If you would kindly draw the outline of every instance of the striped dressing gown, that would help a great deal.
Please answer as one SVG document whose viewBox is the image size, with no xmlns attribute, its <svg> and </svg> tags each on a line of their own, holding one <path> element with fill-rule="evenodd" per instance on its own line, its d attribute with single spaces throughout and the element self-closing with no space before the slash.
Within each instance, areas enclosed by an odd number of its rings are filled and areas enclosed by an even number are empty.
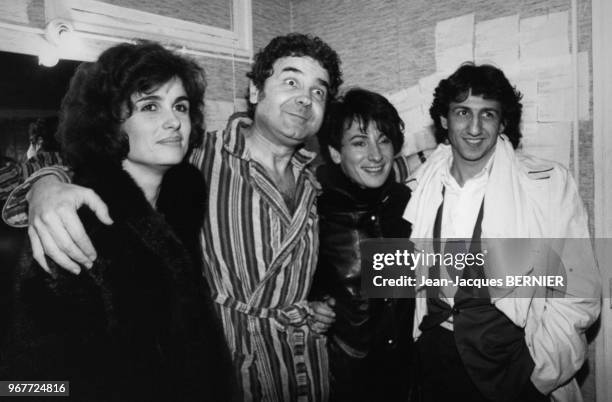
<svg viewBox="0 0 612 402">
<path fill-rule="evenodd" d="M 27 163 L 9 162 L 5 162 L 0 168 L 0 207 L 6 199 L 6 204 L 3 209 L 2 214 L 4 221 L 12 226 L 23 227 L 27 226 L 27 204 L 25 197 L 31 186 L 30 184 L 38 177 L 41 176 L 36 173 L 40 168 L 57 165 L 61 165 L 62 159 L 58 153 L 38 152 L 35 156 L 29 159 Z M 46 174 L 52 172 L 62 178 L 68 177 L 63 168 L 56 168 L 48 169 Z M 32 174 L 32 179 L 25 185 L 21 184 Z"/>
<path fill-rule="evenodd" d="M 208 204 L 202 235 L 205 276 L 209 283 L 233 358 L 242 399 L 248 401 L 323 401 L 328 399 L 328 364 L 325 337 L 311 332 L 306 324 L 306 318 L 309 311 L 306 300 L 317 261 L 318 247 L 318 220 L 315 201 L 319 188 L 314 176 L 307 166 L 315 154 L 302 150 L 297 150 L 291 161 L 296 181 L 295 213 L 291 213 L 287 208 L 281 194 L 266 174 L 262 166 L 251 160 L 241 131 L 252 123 L 247 117 L 235 116 L 224 133 L 207 133 L 203 146 L 193 153 L 192 162 L 201 169 L 207 186 Z"/>
</svg>

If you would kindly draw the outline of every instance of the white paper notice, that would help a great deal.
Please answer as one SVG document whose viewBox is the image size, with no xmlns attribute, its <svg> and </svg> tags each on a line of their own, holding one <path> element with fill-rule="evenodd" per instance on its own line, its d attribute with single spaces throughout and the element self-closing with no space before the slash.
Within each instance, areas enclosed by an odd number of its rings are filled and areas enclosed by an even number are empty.
<svg viewBox="0 0 612 402">
<path fill-rule="evenodd" d="M 524 153 L 525 152 L 541 158 L 558 162 L 569 168 L 572 128 L 571 123 L 563 122 L 558 122 L 554 123 L 537 123 L 537 133 L 527 133 L 523 130 L 523 137 L 522 141 Z"/>
<path fill-rule="evenodd" d="M 437 71 L 444 72 L 453 72 L 464 62 L 473 60 L 474 13 L 441 21 L 436 24 L 435 33 L 435 54 Z"/>
<path fill-rule="evenodd" d="M 588 52 L 579 52 L 578 57 L 578 86 L 579 116 L 580 120 L 590 120 L 590 74 Z"/>
<path fill-rule="evenodd" d="M 538 117 L 538 104 L 534 101 L 523 101 L 522 117 L 522 121 L 526 123 L 533 123 L 537 121 Z"/>
<path fill-rule="evenodd" d="M 574 115 L 573 108 L 574 104 L 573 97 L 573 92 L 570 88 L 565 90 L 559 90 L 547 95 L 542 95 L 538 96 L 537 122 L 568 122 L 573 121 Z"/>
<path fill-rule="evenodd" d="M 519 70 L 519 17 L 517 13 L 516 15 L 484 21 L 477 23 L 475 29 L 475 61 L 479 64 L 486 63 L 495 65 L 502 69 L 506 75 L 512 75 Z"/>
<path fill-rule="evenodd" d="M 571 63 L 571 58 L 567 55 L 555 59 L 554 63 L 547 69 L 540 70 L 538 74 L 538 95 L 537 99 L 538 107 L 538 122 L 547 122 L 570 121 L 574 120 L 574 96 Z"/>
<path fill-rule="evenodd" d="M 410 109 L 419 106 L 422 102 L 422 98 L 420 89 L 421 88 L 417 85 L 404 89 L 403 89 L 392 94 L 386 96 L 388 100 L 392 103 L 395 108 L 399 111 Z"/>
<path fill-rule="evenodd" d="M 422 103 L 429 107 L 433 101 L 433 97 L 434 91 L 437 87 L 442 79 L 448 78 L 449 74 L 437 72 L 431 75 L 421 78 L 419 81 L 419 86 L 421 94 Z"/>
<path fill-rule="evenodd" d="M 525 59 L 544 59 L 570 53 L 569 52 L 568 19 L 568 12 L 565 11 L 546 15 L 520 19 L 520 53 L 521 63 Z"/>
<path fill-rule="evenodd" d="M 424 128 L 420 131 L 415 133 L 404 133 L 404 144 L 401 153 L 403 155 L 412 155 L 420 151 L 434 148 L 436 145 L 435 137 L 433 133 L 433 126 L 429 126 Z"/>
<path fill-rule="evenodd" d="M 520 73 L 516 76 L 512 77 L 508 77 L 511 83 L 516 86 L 516 89 L 521 93 L 523 97 L 522 99 L 523 103 L 533 102 L 537 102 L 538 77 L 537 70 L 529 70 L 521 69 Z"/>
<path fill-rule="evenodd" d="M 406 110 L 400 112 L 399 114 L 405 125 L 404 130 L 405 133 L 415 133 L 421 131 L 426 127 L 433 124 L 428 112 L 428 108 L 424 105 L 419 105 L 419 106 Z"/>
</svg>

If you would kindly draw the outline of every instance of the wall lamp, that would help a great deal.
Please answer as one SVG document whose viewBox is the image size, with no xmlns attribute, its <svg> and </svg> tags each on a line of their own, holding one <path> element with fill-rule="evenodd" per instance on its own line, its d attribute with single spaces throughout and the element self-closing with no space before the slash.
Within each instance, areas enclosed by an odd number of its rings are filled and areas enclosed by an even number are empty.
<svg viewBox="0 0 612 402">
<path fill-rule="evenodd" d="M 55 19 L 50 21 L 46 26 L 44 36 L 46 40 L 39 52 L 39 64 L 48 67 L 53 67 L 59 62 L 60 49 L 74 45 L 75 39 L 76 41 L 73 25 L 68 21 L 61 19 Z"/>
</svg>

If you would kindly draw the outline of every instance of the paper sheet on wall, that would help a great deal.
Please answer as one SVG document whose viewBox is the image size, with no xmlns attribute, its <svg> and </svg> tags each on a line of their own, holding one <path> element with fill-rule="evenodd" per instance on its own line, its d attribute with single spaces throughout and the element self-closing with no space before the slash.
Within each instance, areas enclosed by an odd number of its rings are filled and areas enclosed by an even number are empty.
<svg viewBox="0 0 612 402">
<path fill-rule="evenodd" d="M 523 123 L 533 123 L 537 122 L 538 112 L 538 105 L 536 101 L 523 101 L 522 118 Z"/>
<path fill-rule="evenodd" d="M 428 76 L 419 79 L 419 86 L 421 94 L 422 104 L 428 108 L 432 105 L 434 90 L 439 84 L 442 79 L 445 79 L 450 75 L 447 73 L 436 72 Z"/>
<path fill-rule="evenodd" d="M 495 65 L 502 69 L 507 76 L 514 75 L 519 69 L 519 17 L 517 13 L 514 15 L 480 22 L 475 25 L 475 40 L 474 57 L 477 64 L 487 63 Z"/>
<path fill-rule="evenodd" d="M 569 168 L 572 131 L 571 123 L 565 122 L 556 122 L 554 123 L 537 123 L 537 129 L 535 133 L 531 131 L 532 129 L 528 128 L 529 131 L 523 130 L 523 137 L 522 141 L 523 151 L 530 154 L 544 159 L 556 161 Z"/>
<path fill-rule="evenodd" d="M 464 62 L 473 60 L 473 44 L 474 22 L 474 13 L 437 22 L 435 30 L 435 54 L 437 71 L 444 72 L 451 72 L 457 69 L 459 65 Z"/>
<path fill-rule="evenodd" d="M 538 123 L 534 121 L 530 122 L 522 121 L 521 126 L 521 130 L 522 136 L 521 143 L 524 147 L 525 138 L 532 138 L 536 136 L 537 136 L 538 128 Z"/>
<path fill-rule="evenodd" d="M 566 55 L 550 58 L 550 64 L 544 68 L 540 68 L 538 71 L 538 95 L 549 94 L 557 90 L 571 89 L 573 85 L 572 61 L 571 56 L 568 54 Z"/>
<path fill-rule="evenodd" d="M 411 133 L 404 133 L 404 144 L 400 154 L 404 155 L 412 155 L 420 151 L 435 148 L 436 143 L 432 127 L 428 126 L 417 132 Z"/>
<path fill-rule="evenodd" d="M 424 105 L 419 105 L 413 108 L 401 111 L 398 112 L 405 125 L 404 130 L 405 133 L 408 134 L 416 133 L 423 130 L 424 128 L 433 124 L 428 112 L 428 108 Z"/>
<path fill-rule="evenodd" d="M 574 100 L 573 79 L 571 59 L 569 55 L 565 55 L 554 59 L 549 68 L 541 69 L 538 73 L 538 85 L 537 92 L 538 114 L 537 118 L 539 122 L 546 122 L 573 121 L 574 117 Z"/>
<path fill-rule="evenodd" d="M 536 103 L 537 99 L 538 92 L 537 91 L 538 85 L 537 74 L 525 74 L 521 73 L 517 78 L 509 77 L 508 78 L 510 81 L 523 96 L 522 100 L 524 104 L 530 102 Z"/>
<path fill-rule="evenodd" d="M 419 85 L 414 86 L 400 90 L 391 94 L 386 95 L 387 99 L 392 103 L 395 108 L 399 111 L 411 109 L 420 105 L 423 101 Z"/>
<path fill-rule="evenodd" d="M 544 65 L 548 64 L 545 59 L 569 53 L 568 11 L 564 11 L 540 16 L 525 18 L 520 20 L 520 57 L 522 63 L 527 60 L 532 60 L 532 63 L 537 63 L 538 61 Z"/>
</svg>

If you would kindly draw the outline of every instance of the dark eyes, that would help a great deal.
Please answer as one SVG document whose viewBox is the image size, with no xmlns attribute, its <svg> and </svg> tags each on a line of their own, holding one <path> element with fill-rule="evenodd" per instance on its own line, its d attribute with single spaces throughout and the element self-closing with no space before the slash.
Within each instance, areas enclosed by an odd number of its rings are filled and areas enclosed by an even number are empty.
<svg viewBox="0 0 612 402">
<path fill-rule="evenodd" d="M 153 103 L 146 103 L 148 104 L 144 104 L 140 109 L 142 111 L 157 111 L 158 109 L 158 108 L 157 104 Z"/>
<path fill-rule="evenodd" d="M 325 100 L 327 95 L 327 91 L 325 89 L 319 88 L 312 88 L 311 91 L 313 98 L 317 99 L 319 101 L 323 101 Z M 284 83 L 290 87 L 294 88 L 298 88 L 299 87 L 299 83 L 296 79 L 290 78 L 284 79 Z"/>
<path fill-rule="evenodd" d="M 180 103 L 175 105 L 175 110 L 185 113 L 189 111 L 189 104 L 187 103 Z"/>
<path fill-rule="evenodd" d="M 498 116 L 494 113 L 490 112 L 487 112 L 483 114 L 483 118 L 491 120 L 492 119 L 496 119 L 497 117 Z"/>
<path fill-rule="evenodd" d="M 355 140 L 350 143 L 351 146 L 358 147 L 363 147 L 367 146 L 367 141 L 365 140 Z M 388 137 L 384 136 L 378 139 L 378 144 L 385 145 L 391 144 L 391 140 Z"/>
<path fill-rule="evenodd" d="M 319 100 L 325 100 L 326 96 L 326 91 L 322 89 L 313 89 L 312 94 Z"/>
<path fill-rule="evenodd" d="M 154 112 L 159 111 L 160 107 L 157 103 L 153 102 L 149 103 L 147 103 L 141 106 L 139 110 L 141 111 L 148 112 Z M 182 103 L 178 103 L 173 106 L 173 109 L 179 112 L 183 113 L 187 113 L 189 110 L 189 103 L 184 102 Z"/>
<path fill-rule="evenodd" d="M 494 120 L 498 118 L 498 114 L 492 111 L 485 111 L 480 114 L 482 118 L 482 119 L 489 120 Z M 459 109 L 454 111 L 455 115 L 461 118 L 467 118 L 472 116 L 472 114 L 469 110 L 463 109 Z"/>
</svg>

